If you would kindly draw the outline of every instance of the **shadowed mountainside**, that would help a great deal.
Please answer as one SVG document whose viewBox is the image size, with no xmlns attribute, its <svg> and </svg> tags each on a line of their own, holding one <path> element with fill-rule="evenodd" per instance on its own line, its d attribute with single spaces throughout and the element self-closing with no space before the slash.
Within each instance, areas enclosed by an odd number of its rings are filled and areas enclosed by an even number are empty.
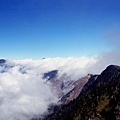
<svg viewBox="0 0 120 120">
<path fill-rule="evenodd" d="M 110 65 L 97 77 L 95 81 L 91 82 L 93 83 L 91 84 L 86 83 L 86 84 L 83 89 L 83 90 L 79 96 L 74 100 L 67 104 L 60 107 L 58 110 L 51 114 L 47 116 L 44 120 L 120 120 L 120 67 L 115 65 Z M 85 87 L 86 86 L 88 87 Z"/>
</svg>

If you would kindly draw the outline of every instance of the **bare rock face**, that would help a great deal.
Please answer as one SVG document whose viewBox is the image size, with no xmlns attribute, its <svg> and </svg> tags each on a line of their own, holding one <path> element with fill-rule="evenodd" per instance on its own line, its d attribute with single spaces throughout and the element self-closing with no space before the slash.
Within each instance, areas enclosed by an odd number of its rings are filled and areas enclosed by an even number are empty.
<svg viewBox="0 0 120 120">
<path fill-rule="evenodd" d="M 54 71 L 50 71 L 46 73 L 44 73 L 43 78 L 44 80 L 45 78 L 47 83 L 48 81 L 50 83 L 52 88 L 50 89 L 54 89 L 58 95 L 60 99 L 64 94 L 65 94 L 71 90 L 73 86 L 72 85 L 74 81 L 69 78 L 68 77 L 66 74 L 64 74 L 59 77 L 59 71 L 57 70 L 52 70 Z"/>
<path fill-rule="evenodd" d="M 63 96 L 59 102 L 59 103 L 63 104 L 67 104 L 72 100 L 76 99 L 82 90 L 84 85 L 86 84 L 93 75 L 89 74 L 88 75 L 82 78 L 81 78 L 73 83 L 74 88 L 69 92 L 65 95 Z"/>
<path fill-rule="evenodd" d="M 58 96 L 59 94 L 60 101 L 59 99 L 59 104 L 67 104 L 72 100 L 76 99 L 82 90 L 84 85 L 89 81 L 90 81 L 89 84 L 93 83 L 91 82 L 94 81 L 95 77 L 91 74 L 89 74 L 82 78 L 80 78 L 77 80 L 72 80 L 69 78 L 68 78 L 66 74 L 61 75 L 61 77 L 58 77 L 59 71 L 57 70 L 52 70 L 54 71 L 50 71 L 46 73 L 44 73 L 43 78 L 44 79 L 48 79 L 46 80 L 52 84 L 52 88 L 54 88 L 57 92 Z M 87 88 L 87 85 L 86 86 Z"/>
</svg>

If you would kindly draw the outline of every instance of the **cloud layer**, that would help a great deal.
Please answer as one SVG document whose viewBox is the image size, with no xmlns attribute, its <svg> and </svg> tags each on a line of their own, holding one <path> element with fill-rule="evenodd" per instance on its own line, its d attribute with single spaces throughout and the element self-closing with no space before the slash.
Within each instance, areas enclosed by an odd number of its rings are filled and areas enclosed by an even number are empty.
<svg viewBox="0 0 120 120">
<path fill-rule="evenodd" d="M 58 99 L 59 99 L 57 94 L 56 93 L 54 87 L 53 89 L 50 83 L 49 85 L 47 81 L 46 83 L 46 79 L 42 79 L 44 74 L 45 73 L 49 71 L 56 70 L 58 70 L 58 77 L 60 78 L 63 74 L 67 75 L 69 79 L 65 79 L 66 81 L 69 80 L 76 80 L 84 76 L 89 73 L 96 74 L 96 73 L 100 73 L 107 65 L 112 64 L 116 64 L 120 65 L 120 61 L 119 63 L 120 57 L 119 53 L 117 50 L 114 52 L 108 53 L 104 53 L 98 57 L 88 57 L 72 58 L 74 57 L 68 58 L 49 58 L 41 60 L 33 60 L 29 59 L 23 60 L 9 60 L 4 64 L 0 65 L 0 119 L 3 120 L 29 120 L 34 117 L 40 116 L 42 114 L 47 111 L 48 106 L 52 103 L 57 103 Z"/>
<path fill-rule="evenodd" d="M 10 120 L 28 120 L 35 116 L 38 116 L 42 114 L 47 111 L 48 106 L 52 103 L 57 103 L 58 99 L 58 97 L 53 88 L 52 90 L 50 84 L 46 83 L 46 79 L 42 79 L 44 73 L 45 73 L 52 70 L 59 70 L 59 77 L 63 74 L 65 73 L 73 79 L 76 79 L 84 74 L 83 69 L 88 66 L 95 63 L 96 62 L 95 58 L 92 58 L 82 57 L 80 58 L 53 58 L 55 59 L 50 58 L 36 61 L 28 59 L 29 60 L 7 60 L 7 62 L 6 63 L 1 65 L 0 68 L 0 119 L 5 120 L 9 119 Z"/>
</svg>

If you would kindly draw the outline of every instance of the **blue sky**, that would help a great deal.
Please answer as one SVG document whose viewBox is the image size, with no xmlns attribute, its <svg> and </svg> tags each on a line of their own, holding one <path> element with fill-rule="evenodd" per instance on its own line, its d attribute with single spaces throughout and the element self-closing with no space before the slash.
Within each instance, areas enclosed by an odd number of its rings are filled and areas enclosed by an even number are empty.
<svg viewBox="0 0 120 120">
<path fill-rule="evenodd" d="M 109 35 L 109 29 L 111 29 L 120 26 L 120 0 L 0 0 L 0 58 L 9 58 L 22 59 L 27 58 L 38 59 L 50 57 L 69 57 L 73 56 L 77 57 L 84 56 L 95 55 L 102 51 L 108 51 L 112 49 L 112 45 L 110 44 L 106 35 L 107 31 Z"/>
</svg>

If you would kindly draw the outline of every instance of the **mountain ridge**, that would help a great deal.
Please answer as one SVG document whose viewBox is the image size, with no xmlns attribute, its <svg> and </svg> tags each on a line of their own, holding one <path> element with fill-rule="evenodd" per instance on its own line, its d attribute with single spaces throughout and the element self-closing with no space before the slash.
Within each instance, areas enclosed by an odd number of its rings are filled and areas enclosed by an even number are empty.
<svg viewBox="0 0 120 120">
<path fill-rule="evenodd" d="M 87 90 L 81 92 L 77 98 L 66 105 L 62 106 L 59 110 L 52 114 L 46 117 L 44 120 L 103 120 L 101 119 L 108 120 L 119 120 L 120 118 L 120 66 L 112 65 L 111 65 L 107 67 L 97 78 L 89 87 L 89 89 L 85 89 Z"/>
</svg>

